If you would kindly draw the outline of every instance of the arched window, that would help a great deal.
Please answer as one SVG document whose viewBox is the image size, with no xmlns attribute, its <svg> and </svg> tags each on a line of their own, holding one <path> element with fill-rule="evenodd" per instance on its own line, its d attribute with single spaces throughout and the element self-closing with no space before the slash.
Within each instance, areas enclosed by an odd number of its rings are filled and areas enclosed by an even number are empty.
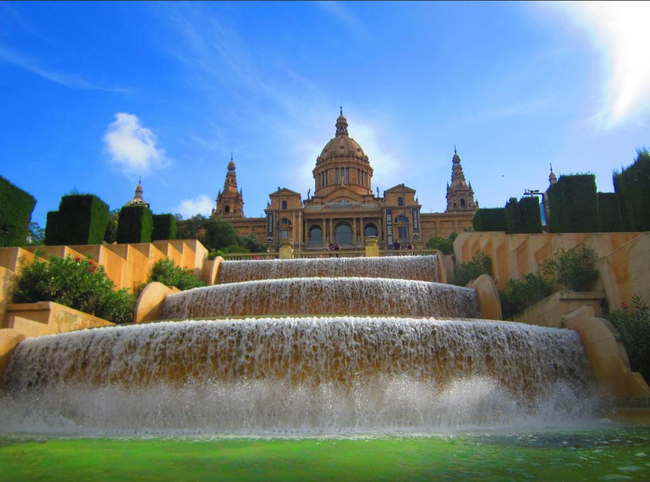
<svg viewBox="0 0 650 482">
<path fill-rule="evenodd" d="M 368 224 L 365 226 L 364 233 L 365 237 L 372 236 L 377 236 L 378 232 L 377 227 L 373 224 Z"/>
<path fill-rule="evenodd" d="M 282 210 L 287 210 L 288 206 L 288 204 L 286 200 L 283 200 L 282 203 Z"/>
<path fill-rule="evenodd" d="M 289 237 L 289 233 L 292 229 L 292 225 L 290 221 L 288 219 L 284 218 L 280 221 L 280 225 L 281 239 L 288 239 Z"/>
<path fill-rule="evenodd" d="M 226 205 L 224 211 L 226 214 L 230 213 L 230 206 L 228 205 Z"/>
<path fill-rule="evenodd" d="M 322 230 L 320 226 L 316 225 L 309 228 L 309 246 L 322 246 Z"/>
<path fill-rule="evenodd" d="M 401 215 L 396 218 L 396 223 L 398 230 L 398 237 L 401 243 L 405 245 L 409 242 L 409 227 L 408 229 L 409 221 L 405 215 Z"/>
<path fill-rule="evenodd" d="M 463 198 L 461 198 L 460 203 L 461 208 L 464 208 L 466 205 L 465 199 Z"/>
<path fill-rule="evenodd" d="M 404 205 L 404 201 L 403 197 L 398 197 L 398 206 L 403 207 Z"/>
<path fill-rule="evenodd" d="M 353 245 L 352 236 L 352 230 L 350 226 L 346 223 L 341 223 L 336 226 L 335 231 L 335 241 L 340 245 Z"/>
</svg>

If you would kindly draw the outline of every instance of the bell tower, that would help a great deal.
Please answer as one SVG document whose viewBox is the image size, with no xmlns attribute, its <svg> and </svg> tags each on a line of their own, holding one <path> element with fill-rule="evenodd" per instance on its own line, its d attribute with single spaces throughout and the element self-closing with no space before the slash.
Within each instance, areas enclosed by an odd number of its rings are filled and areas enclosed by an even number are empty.
<svg viewBox="0 0 650 482">
<path fill-rule="evenodd" d="M 237 189 L 236 169 L 232 154 L 228 167 L 224 184 L 223 191 L 219 191 L 216 201 L 216 206 L 212 213 L 213 216 L 223 218 L 244 218 L 243 207 L 243 192 Z"/>
<path fill-rule="evenodd" d="M 460 157 L 457 153 L 456 148 L 454 148 L 454 155 L 452 159 L 452 168 L 451 185 L 447 183 L 447 207 L 445 212 L 451 212 L 474 211 L 478 208 L 478 204 L 474 199 L 474 192 L 469 182 L 469 186 L 465 179 Z"/>
</svg>

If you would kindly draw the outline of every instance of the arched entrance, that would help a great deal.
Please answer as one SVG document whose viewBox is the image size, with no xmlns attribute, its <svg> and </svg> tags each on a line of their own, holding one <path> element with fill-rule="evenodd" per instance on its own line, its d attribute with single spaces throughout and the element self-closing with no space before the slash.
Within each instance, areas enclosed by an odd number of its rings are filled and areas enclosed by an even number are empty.
<svg viewBox="0 0 650 482">
<path fill-rule="evenodd" d="M 406 247 L 409 241 L 409 221 L 407 217 L 403 215 L 399 215 L 396 219 L 396 223 L 398 235 L 398 239 L 402 247 Z"/>
<path fill-rule="evenodd" d="M 321 247 L 323 245 L 322 238 L 322 228 L 318 225 L 313 225 L 309 230 L 309 246 L 317 247 Z"/>
<path fill-rule="evenodd" d="M 378 236 L 378 230 L 375 224 L 371 223 L 367 223 L 364 229 L 364 235 L 365 237 L 372 236 Z"/>
<path fill-rule="evenodd" d="M 353 246 L 352 233 L 352 229 L 350 225 L 345 222 L 340 222 L 335 228 L 335 242 L 341 246 Z"/>
</svg>

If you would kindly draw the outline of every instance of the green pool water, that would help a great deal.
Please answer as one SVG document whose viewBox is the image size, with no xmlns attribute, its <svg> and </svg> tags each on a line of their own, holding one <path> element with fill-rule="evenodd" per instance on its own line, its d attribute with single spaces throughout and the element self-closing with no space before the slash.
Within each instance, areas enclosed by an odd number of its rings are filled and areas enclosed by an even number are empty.
<svg viewBox="0 0 650 482">
<path fill-rule="evenodd" d="M 0 436 L 0 481 L 107 481 L 126 480 L 149 481 L 313 481 L 335 480 L 344 481 L 385 480 L 434 481 L 459 480 L 503 481 L 583 481 L 650 480 L 650 428 L 613 426 L 599 429 L 509 433 L 463 433 L 450 435 L 394 437 L 251 439 L 247 438 L 73 438 Z"/>
</svg>

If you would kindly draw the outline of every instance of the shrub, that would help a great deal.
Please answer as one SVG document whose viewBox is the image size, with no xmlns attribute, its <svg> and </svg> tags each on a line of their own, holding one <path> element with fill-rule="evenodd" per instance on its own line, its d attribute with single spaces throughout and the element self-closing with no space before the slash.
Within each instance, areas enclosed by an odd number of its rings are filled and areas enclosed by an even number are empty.
<svg viewBox="0 0 650 482">
<path fill-rule="evenodd" d="M 474 232 L 488 231 L 493 231 L 506 232 L 506 213 L 504 208 L 479 208 L 475 214 L 472 221 Z"/>
<path fill-rule="evenodd" d="M 117 230 L 116 239 L 118 243 L 147 243 L 151 242 L 151 236 L 153 229 L 153 219 L 152 214 L 148 207 L 141 205 L 133 205 L 129 206 L 124 206 L 120 211 Z"/>
<path fill-rule="evenodd" d="M 124 289 L 116 291 L 113 282 L 106 276 L 103 266 L 99 265 L 89 258 L 83 259 L 68 256 L 64 259 L 51 257 L 49 263 L 36 259 L 20 269 L 17 289 L 13 296 L 13 303 L 32 303 L 42 301 L 52 301 L 110 321 L 116 323 L 125 323 L 132 322 L 135 302 L 135 298 Z"/>
<path fill-rule="evenodd" d="M 469 261 L 456 266 L 456 271 L 451 283 L 458 286 L 466 286 L 471 281 L 476 279 L 482 274 L 491 274 L 491 268 L 492 266 L 491 259 L 481 251 L 478 251 L 474 257 Z"/>
<path fill-rule="evenodd" d="M 45 245 L 72 245 L 103 244 L 109 214 L 108 205 L 96 196 L 88 195 L 73 194 L 62 196 L 58 211 L 48 212 L 45 235 Z"/>
<path fill-rule="evenodd" d="M 609 318 L 612 324 L 619 332 L 619 340 L 623 343 L 626 348 L 632 370 L 640 372 L 646 381 L 650 381 L 650 310 L 648 306 L 644 304 L 639 296 L 633 296 L 632 301 L 633 307 L 631 308 L 624 302 L 621 307 L 610 314 Z"/>
<path fill-rule="evenodd" d="M 516 198 L 511 198 L 505 206 L 506 218 L 506 231 L 508 234 L 523 233 L 542 233 L 541 214 L 539 200 L 535 195 L 530 197 L 525 197 L 518 201 Z"/>
<path fill-rule="evenodd" d="M 599 228 L 598 209 L 598 201 L 594 174 L 582 174 L 580 175 L 566 175 L 560 176 L 559 180 L 551 186 L 548 192 L 550 213 L 550 228 L 553 233 L 582 232 L 597 232 Z"/>
<path fill-rule="evenodd" d="M 650 196 L 650 152 L 646 149 L 639 149 L 637 152 L 637 157 L 634 163 L 620 172 L 614 174 L 614 185 L 617 196 L 622 223 L 625 230 L 636 231 L 650 231 Z"/>
<path fill-rule="evenodd" d="M 195 275 L 191 269 L 185 269 L 178 267 L 170 258 L 164 258 L 155 263 L 153 267 L 149 278 L 149 282 L 157 281 L 171 287 L 173 286 L 182 291 L 207 285 Z"/>
<path fill-rule="evenodd" d="M 568 250 L 562 249 L 554 253 L 554 258 L 543 263 L 541 268 L 543 273 L 550 277 L 554 276 L 558 283 L 574 291 L 585 291 L 589 289 L 598 276 L 598 271 L 594 268 L 595 256 L 595 252 L 589 248 L 582 246 Z"/>
<path fill-rule="evenodd" d="M 104 242 L 111 244 L 116 242 L 117 238 L 117 231 L 120 209 L 110 210 L 109 214 L 106 228 L 104 238 Z"/>
<path fill-rule="evenodd" d="M 528 273 L 521 279 L 509 279 L 505 289 L 499 291 L 503 316 L 504 319 L 508 319 L 532 305 L 551 295 L 553 291 L 552 281 L 548 278 L 542 275 L 534 273 Z"/>
<path fill-rule="evenodd" d="M 267 252 L 267 245 L 259 241 L 259 239 L 252 233 L 247 236 L 243 238 L 240 238 L 240 245 L 247 249 L 249 253 L 250 252 L 256 253 L 257 252 Z"/>
<path fill-rule="evenodd" d="M 616 193 L 598 193 L 599 230 L 602 232 L 618 232 L 623 231 L 623 227 L 619 211 L 618 202 Z"/>
<path fill-rule="evenodd" d="M 426 242 L 426 247 L 430 249 L 436 249 L 440 251 L 444 254 L 453 254 L 453 243 L 446 238 L 439 236 L 433 236 Z"/>
<path fill-rule="evenodd" d="M 247 253 L 251 252 L 245 247 L 238 245 L 233 245 L 221 249 L 211 250 L 208 254 L 208 259 L 211 260 L 219 256 L 224 257 L 224 255 L 232 253 Z"/>
<path fill-rule="evenodd" d="M 25 243 L 29 246 L 44 246 L 45 231 L 40 226 L 37 222 L 30 222 L 28 228 L 28 235 Z"/>
<path fill-rule="evenodd" d="M 6 247 L 21 246 L 25 245 L 32 212 L 35 206 L 36 202 L 33 196 L 15 186 L 5 179 L 0 176 L 0 247 Z"/>
<path fill-rule="evenodd" d="M 177 219 L 177 239 L 198 239 L 205 245 L 202 238 L 204 231 L 203 224 L 209 219 L 202 215 L 198 214 L 186 220 L 181 219 Z"/>
<path fill-rule="evenodd" d="M 176 219 L 174 215 L 170 214 L 160 214 L 158 215 L 153 215 L 153 231 L 151 237 L 152 241 L 165 240 L 172 240 L 176 239 Z"/>
<path fill-rule="evenodd" d="M 201 241 L 208 250 L 218 249 L 222 249 L 229 246 L 239 245 L 240 238 L 232 224 L 227 221 L 219 219 L 210 219 L 210 218 L 203 221 L 204 234 Z"/>
</svg>

